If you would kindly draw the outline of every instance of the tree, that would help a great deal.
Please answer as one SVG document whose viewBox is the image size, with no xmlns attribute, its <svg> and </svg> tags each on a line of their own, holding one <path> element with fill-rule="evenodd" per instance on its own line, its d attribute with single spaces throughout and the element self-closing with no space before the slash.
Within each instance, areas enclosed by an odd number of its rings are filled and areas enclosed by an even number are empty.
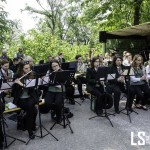
<svg viewBox="0 0 150 150">
<path fill-rule="evenodd" d="M 11 36 L 9 36 L 12 32 L 12 27 L 15 25 L 13 21 L 7 19 L 8 13 L 5 11 L 3 6 L 2 3 L 6 1 L 2 0 L 0 0 L 0 46 L 1 50 L 4 44 L 5 43 L 9 42 L 10 38 L 9 37 Z"/>
</svg>

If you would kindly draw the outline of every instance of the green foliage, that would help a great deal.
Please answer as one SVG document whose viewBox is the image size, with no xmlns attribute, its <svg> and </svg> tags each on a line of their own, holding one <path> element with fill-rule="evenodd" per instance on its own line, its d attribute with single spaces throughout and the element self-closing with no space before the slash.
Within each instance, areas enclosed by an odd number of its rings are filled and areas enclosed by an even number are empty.
<svg viewBox="0 0 150 150">
<path fill-rule="evenodd" d="M 75 55 L 79 54 L 84 55 L 85 53 L 89 53 L 89 49 L 88 45 L 80 44 L 79 46 L 78 43 L 73 43 L 73 45 L 72 45 L 65 41 L 61 40 L 57 37 L 47 32 L 41 33 L 41 32 L 34 29 L 33 29 L 29 31 L 25 39 L 24 35 L 20 36 L 21 45 L 20 45 L 24 50 L 25 54 L 28 55 L 32 56 L 35 61 L 35 63 L 38 63 L 38 61 L 44 59 L 46 63 L 47 59 L 47 56 L 51 55 L 55 57 L 57 56 L 58 52 L 64 52 L 64 53 L 66 60 L 70 61 L 71 60 L 75 60 Z M 10 48 L 9 53 L 9 54 L 12 58 L 14 54 L 15 53 L 17 52 L 17 48 L 15 44 Z"/>
</svg>

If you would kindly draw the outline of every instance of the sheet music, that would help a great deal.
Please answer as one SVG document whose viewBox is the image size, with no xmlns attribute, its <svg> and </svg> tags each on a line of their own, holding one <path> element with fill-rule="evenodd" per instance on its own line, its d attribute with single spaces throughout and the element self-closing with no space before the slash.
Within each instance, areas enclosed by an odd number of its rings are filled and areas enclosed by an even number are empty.
<svg viewBox="0 0 150 150">
<path fill-rule="evenodd" d="M 45 76 L 45 77 L 41 79 L 41 85 L 44 85 L 49 83 L 49 76 Z"/>
<path fill-rule="evenodd" d="M 26 82 L 26 87 L 34 87 L 36 82 L 36 79 L 27 79 Z"/>
<path fill-rule="evenodd" d="M 115 79 L 116 74 L 108 74 L 107 76 L 107 80 L 110 80 Z"/>
<path fill-rule="evenodd" d="M 128 74 L 128 69 L 125 69 L 122 73 L 121 75 L 127 76 Z"/>
<path fill-rule="evenodd" d="M 1 90 L 10 89 L 11 89 L 12 86 L 14 82 L 9 82 L 3 83 L 2 81 Z"/>
</svg>

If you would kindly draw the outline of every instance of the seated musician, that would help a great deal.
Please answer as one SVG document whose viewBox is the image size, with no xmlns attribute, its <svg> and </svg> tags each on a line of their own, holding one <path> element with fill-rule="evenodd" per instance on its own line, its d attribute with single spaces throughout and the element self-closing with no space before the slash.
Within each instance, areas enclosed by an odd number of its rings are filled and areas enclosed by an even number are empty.
<svg viewBox="0 0 150 150">
<path fill-rule="evenodd" d="M 14 80 L 15 79 L 14 83 L 12 87 L 12 94 L 14 98 L 14 103 L 19 107 L 26 111 L 26 125 L 25 125 L 29 134 L 29 138 L 34 139 L 35 137 L 34 133 L 32 132 L 36 130 L 36 122 L 37 110 L 35 105 L 36 105 L 38 100 L 38 96 L 34 88 L 35 87 L 30 87 L 26 88 L 25 85 L 26 80 L 29 79 L 33 79 L 35 78 L 34 74 L 31 70 L 31 65 L 30 67 L 29 62 L 25 61 L 21 63 L 20 64 L 17 72 L 14 76 Z"/>
<path fill-rule="evenodd" d="M 2 60 L 1 65 L 0 73 L 0 77 L 3 81 L 4 82 L 8 82 L 10 78 L 11 79 L 12 79 L 14 74 L 12 70 L 9 69 L 9 62 L 6 60 Z M 1 94 L 2 99 L 4 102 L 4 98 L 5 96 L 10 94 L 11 92 L 11 90 L 4 90 Z"/>
<path fill-rule="evenodd" d="M 114 79 L 110 80 L 109 79 L 106 87 L 106 91 L 110 94 L 114 93 L 114 106 L 115 112 L 119 114 L 120 113 L 119 110 L 119 103 L 120 101 L 121 91 L 125 93 L 126 92 L 125 87 L 125 79 L 123 75 L 122 77 L 122 73 L 125 68 L 126 67 L 122 65 L 122 58 L 119 55 L 115 56 L 114 56 L 112 61 L 112 65 L 110 70 L 112 70 L 115 75 L 116 75 Z"/>
<path fill-rule="evenodd" d="M 0 149 L 4 149 L 3 148 L 4 137 L 2 129 L 1 114 L 4 112 L 5 108 L 4 103 L 3 104 L 0 97 Z"/>
<path fill-rule="evenodd" d="M 99 115 L 99 116 L 103 114 L 102 104 L 102 100 L 101 98 L 102 94 L 104 91 L 103 85 L 98 81 L 96 81 L 96 75 L 98 67 L 99 67 L 100 61 L 98 57 L 93 57 L 91 61 L 91 68 L 88 68 L 87 71 L 86 75 L 87 83 L 87 91 L 93 95 L 95 95 L 97 97 L 96 102 L 95 110 L 97 115 Z"/>
<path fill-rule="evenodd" d="M 76 85 L 77 83 L 79 93 L 80 95 L 81 100 L 84 100 L 84 97 L 82 89 L 82 84 L 86 84 L 86 76 L 85 78 L 87 67 L 86 66 L 82 61 L 82 56 L 80 55 L 76 55 L 76 57 L 75 57 L 77 61 L 77 70 L 76 75 L 77 73 L 75 81 Z"/>
<path fill-rule="evenodd" d="M 133 110 L 132 109 L 132 107 L 133 99 L 135 98 L 135 94 L 137 98 L 136 101 L 136 107 L 138 108 L 142 108 L 144 110 L 148 110 L 146 106 L 146 104 L 149 97 L 150 99 L 150 90 L 148 86 L 147 78 L 144 66 L 143 65 L 143 57 L 140 55 L 138 54 L 133 57 L 133 61 L 131 67 L 132 76 L 130 78 L 130 84 L 129 93 L 130 91 L 129 98 L 129 109 Z"/>
<path fill-rule="evenodd" d="M 62 90 L 60 85 L 50 84 L 48 86 L 47 94 L 46 92 L 45 99 L 45 104 L 41 106 L 40 107 L 41 112 L 47 113 L 48 112 L 50 111 L 48 110 L 54 110 L 54 112 L 56 115 L 55 121 L 56 119 L 57 123 L 60 123 L 62 120 L 62 109 L 63 95 Z M 48 74 L 52 72 L 59 71 L 61 71 L 60 65 L 58 61 L 59 60 L 53 59 L 50 63 L 49 69 L 47 73 Z"/>
</svg>

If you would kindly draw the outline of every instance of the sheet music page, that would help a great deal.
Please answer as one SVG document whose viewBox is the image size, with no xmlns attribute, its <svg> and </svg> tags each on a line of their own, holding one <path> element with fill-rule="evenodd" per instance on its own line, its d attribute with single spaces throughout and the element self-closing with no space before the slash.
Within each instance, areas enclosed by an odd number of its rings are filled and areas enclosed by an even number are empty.
<svg viewBox="0 0 150 150">
<path fill-rule="evenodd" d="M 108 74 L 107 76 L 107 80 L 110 80 L 115 79 L 116 74 Z"/>
<path fill-rule="evenodd" d="M 44 85 L 49 83 L 49 76 L 45 76 L 42 80 L 41 84 Z"/>
<path fill-rule="evenodd" d="M 36 80 L 37 79 L 27 79 L 26 82 L 26 87 L 31 87 L 35 86 Z"/>
<path fill-rule="evenodd" d="M 12 86 L 14 82 L 8 82 L 6 83 L 2 83 L 1 88 L 1 90 L 10 89 L 11 89 Z"/>
<path fill-rule="evenodd" d="M 125 69 L 122 73 L 122 75 L 127 76 L 128 73 L 128 69 Z"/>
</svg>

